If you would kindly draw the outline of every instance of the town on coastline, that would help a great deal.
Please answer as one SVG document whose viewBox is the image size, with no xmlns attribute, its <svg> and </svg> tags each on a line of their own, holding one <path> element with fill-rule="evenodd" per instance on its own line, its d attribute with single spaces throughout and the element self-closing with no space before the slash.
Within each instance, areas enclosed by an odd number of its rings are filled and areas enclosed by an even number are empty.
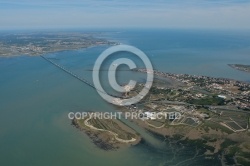
<svg viewBox="0 0 250 166">
<path fill-rule="evenodd" d="M 250 119 L 250 83 L 224 78 L 216 78 L 204 76 L 200 76 L 185 74 L 175 74 L 158 71 L 149 71 L 146 69 L 135 69 L 134 72 L 143 72 L 141 73 L 153 72 L 156 77 L 148 95 L 143 98 L 139 103 L 129 106 L 122 106 L 119 108 L 125 112 L 139 112 L 145 118 L 135 119 L 131 119 L 140 126 L 154 133 L 162 135 L 165 137 L 175 138 L 181 141 L 198 141 L 201 145 L 207 149 L 206 155 L 211 155 L 220 154 L 223 163 L 233 160 L 233 163 L 242 164 L 250 163 L 248 156 L 250 155 L 250 131 L 249 127 Z M 123 96 L 128 97 L 135 96 L 145 85 L 141 83 L 132 90 Z M 157 118 L 156 115 L 170 113 L 178 113 L 178 118 Z"/>
<path fill-rule="evenodd" d="M 19 55 L 28 55 L 33 56 L 62 51 L 69 50 L 73 50 L 91 47 L 93 46 L 108 45 L 115 45 L 119 44 L 119 43 L 100 38 L 95 37 L 96 33 L 92 33 L 70 32 L 59 32 L 55 33 L 43 32 L 38 33 L 37 31 L 33 33 L 28 33 L 0 34 L 0 56 L 5 57 Z"/>
</svg>

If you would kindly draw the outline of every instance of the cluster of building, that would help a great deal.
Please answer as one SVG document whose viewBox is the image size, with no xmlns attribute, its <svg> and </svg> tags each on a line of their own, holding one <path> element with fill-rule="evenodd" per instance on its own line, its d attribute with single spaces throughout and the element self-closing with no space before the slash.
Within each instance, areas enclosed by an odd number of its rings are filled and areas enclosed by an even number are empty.
<svg viewBox="0 0 250 166">
<path fill-rule="evenodd" d="M 243 109 L 250 110 L 250 84 L 248 83 L 234 80 L 222 78 L 216 78 L 204 76 L 200 76 L 185 74 L 179 74 L 167 73 L 155 70 L 154 69 L 154 74 L 158 76 L 164 77 L 176 80 L 181 82 L 188 86 L 188 88 L 181 90 L 185 90 L 182 92 L 184 97 L 188 99 L 197 98 L 202 98 L 206 96 L 202 93 L 198 93 L 195 95 L 184 92 L 187 91 L 192 90 L 193 86 L 199 87 L 207 91 L 215 94 L 219 94 L 218 97 L 225 99 L 230 100 L 230 104 L 241 109 Z M 147 72 L 147 70 L 145 69 L 137 69 L 138 72 Z"/>
<path fill-rule="evenodd" d="M 1 38 L 0 41 L 0 55 L 8 56 L 15 55 L 19 55 L 23 54 L 30 55 L 38 55 L 47 53 L 51 52 L 67 50 L 85 48 L 92 46 L 99 45 L 116 45 L 120 43 L 110 41 L 103 39 L 95 38 L 89 34 L 85 34 L 79 33 L 71 34 L 63 33 L 53 34 L 53 35 L 45 33 L 46 34 L 12 34 L 7 37 L 9 38 Z"/>
</svg>

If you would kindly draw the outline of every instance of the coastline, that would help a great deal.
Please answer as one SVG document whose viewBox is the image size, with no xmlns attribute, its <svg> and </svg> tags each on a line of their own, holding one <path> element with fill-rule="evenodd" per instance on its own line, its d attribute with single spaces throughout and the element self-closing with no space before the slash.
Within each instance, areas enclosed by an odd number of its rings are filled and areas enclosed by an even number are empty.
<svg viewBox="0 0 250 166">
<path fill-rule="evenodd" d="M 133 135 L 134 136 L 129 139 L 125 139 L 121 138 L 120 139 L 118 134 L 112 131 L 98 128 L 89 123 L 88 121 L 91 120 L 91 117 L 87 117 L 87 118 L 79 120 L 75 119 L 72 120 L 72 125 L 76 127 L 78 129 L 85 132 L 93 142 L 99 148 L 107 151 L 112 150 L 117 150 L 117 149 L 131 146 L 139 144 L 141 140 L 141 137 L 129 127 L 122 123 L 119 123 L 117 119 L 116 121 L 112 120 L 112 122 L 116 128 L 124 131 L 133 134 Z"/>
<path fill-rule="evenodd" d="M 250 73 L 250 65 L 236 64 L 229 64 L 227 65 L 236 70 L 237 70 L 245 72 Z"/>
<path fill-rule="evenodd" d="M 78 32 L 72 33 L 66 32 L 62 33 L 58 32 L 53 34 L 44 32 L 45 33 L 34 33 L 28 34 L 30 33 L 24 34 L 20 33 L 16 34 L 8 34 L 7 37 L 13 40 L 6 40 L 6 36 L 2 38 L 1 37 L 2 34 L 0 34 L 0 57 L 7 57 L 23 55 L 33 56 L 37 56 L 55 52 L 75 50 L 88 48 L 96 46 L 107 45 L 118 45 L 119 43 L 107 40 L 107 39 L 95 37 L 90 33 L 86 33 Z"/>
</svg>

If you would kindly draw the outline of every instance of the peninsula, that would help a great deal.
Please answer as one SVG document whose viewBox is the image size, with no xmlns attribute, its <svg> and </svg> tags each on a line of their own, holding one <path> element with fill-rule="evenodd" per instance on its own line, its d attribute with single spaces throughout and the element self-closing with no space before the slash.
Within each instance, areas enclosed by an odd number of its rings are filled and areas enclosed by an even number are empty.
<svg viewBox="0 0 250 166">
<path fill-rule="evenodd" d="M 194 142 L 196 145 L 207 149 L 205 155 L 210 156 L 217 155 L 221 156 L 222 163 L 232 162 L 236 164 L 241 164 L 245 165 L 250 164 L 249 156 L 250 154 L 250 131 L 249 127 L 250 119 L 250 83 L 223 78 L 217 78 L 184 74 L 172 74 L 154 70 L 155 78 L 153 85 L 147 95 L 137 104 L 119 108 L 125 112 L 135 112 L 140 113 L 142 118 L 138 119 L 131 119 L 140 126 L 154 133 L 162 135 L 167 139 L 173 139 L 180 142 Z M 129 98 L 139 93 L 145 84 L 138 84 L 134 89 L 123 95 Z M 167 118 L 157 118 L 156 114 L 161 115 L 171 115 Z M 134 71 L 146 73 L 147 69 L 138 69 Z"/>
<path fill-rule="evenodd" d="M 88 116 L 83 119 L 74 119 L 72 120 L 72 124 L 77 128 L 83 131 L 92 139 L 93 143 L 99 147 L 100 148 L 106 150 L 114 150 L 119 148 L 138 144 L 140 142 L 141 138 L 138 133 L 118 119 L 110 118 L 106 119 L 95 117 L 99 113 L 95 112 L 90 116 Z"/>
<path fill-rule="evenodd" d="M 250 73 L 250 65 L 236 64 L 228 64 L 229 66 L 237 70 L 248 72 Z"/>
</svg>

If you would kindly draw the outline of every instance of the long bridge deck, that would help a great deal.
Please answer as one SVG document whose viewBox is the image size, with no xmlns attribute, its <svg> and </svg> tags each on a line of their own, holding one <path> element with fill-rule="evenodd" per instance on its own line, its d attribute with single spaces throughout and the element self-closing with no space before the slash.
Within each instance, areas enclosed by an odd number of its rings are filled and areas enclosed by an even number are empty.
<svg viewBox="0 0 250 166">
<path fill-rule="evenodd" d="M 109 95 L 113 97 L 119 98 L 123 98 L 122 97 L 107 93 L 107 92 L 102 91 L 98 89 L 91 83 L 86 80 L 85 79 L 78 76 L 69 70 L 58 64 L 49 59 L 44 56 L 40 55 L 40 57 L 41 57 L 48 62 L 52 64 L 60 69 L 70 75 L 82 82 L 98 91 L 105 94 Z"/>
</svg>

